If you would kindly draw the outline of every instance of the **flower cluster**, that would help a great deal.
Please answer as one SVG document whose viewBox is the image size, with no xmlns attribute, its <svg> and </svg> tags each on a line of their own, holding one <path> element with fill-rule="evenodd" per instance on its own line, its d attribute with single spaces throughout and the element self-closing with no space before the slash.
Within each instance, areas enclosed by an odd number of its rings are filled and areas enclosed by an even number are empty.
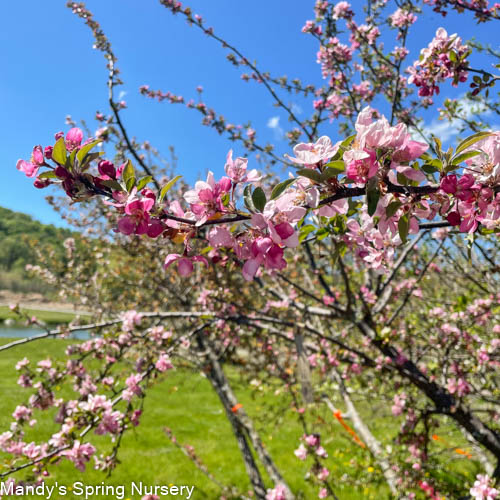
<svg viewBox="0 0 500 500">
<path fill-rule="evenodd" d="M 412 83 L 419 87 L 419 96 L 432 96 L 439 93 L 439 88 L 438 84 L 452 78 L 454 87 L 460 82 L 465 82 L 468 76 L 467 65 L 467 57 L 470 51 L 468 46 L 462 44 L 461 38 L 454 34 L 449 36 L 444 28 L 439 28 L 434 38 L 430 43 L 427 48 L 422 49 L 420 59 L 408 68 L 409 77 L 408 83 Z"/>
<path fill-rule="evenodd" d="M 393 126 L 372 108 L 366 107 L 359 113 L 355 125 L 356 134 L 346 141 L 334 143 L 325 135 L 313 143 L 299 143 L 287 158 L 299 170 L 269 192 L 262 188 L 262 176 L 255 170 L 248 170 L 248 158 L 233 158 L 232 151 L 227 155 L 224 176 L 217 181 L 211 171 L 205 181 L 198 181 L 193 188 L 184 192 L 181 199 L 166 201 L 165 196 L 178 178 L 173 179 L 158 193 L 146 186 L 151 179 L 137 180 L 135 170 L 130 162 L 117 167 L 90 150 L 98 143 L 89 139 L 83 144 L 81 131 L 72 128 L 64 141 L 59 133 L 51 157 L 57 166 L 50 166 L 37 145 L 30 163 L 20 160 L 18 165 L 29 177 L 39 165 L 50 169 L 36 178 L 49 183 L 59 183 L 74 202 L 97 194 L 106 197 L 105 202 L 116 209 L 118 218 L 116 231 L 128 235 L 146 235 L 152 238 L 163 236 L 184 246 L 183 252 L 169 254 L 165 261 L 165 269 L 175 263 L 181 277 L 190 276 L 196 262 L 208 267 L 210 261 L 224 265 L 231 261 L 242 266 L 243 279 L 251 280 L 264 269 L 273 272 L 283 270 L 287 265 L 285 250 L 299 246 L 302 224 L 322 232 L 325 225 L 336 224 L 335 238 L 354 253 L 360 262 L 382 272 L 391 261 L 395 250 L 410 234 L 418 232 L 421 221 L 441 216 L 452 226 L 458 226 L 460 231 L 472 233 L 481 225 L 494 230 L 500 218 L 500 195 L 497 191 L 500 168 L 500 137 L 498 133 L 480 133 L 465 142 L 451 160 L 451 164 L 432 168 L 441 175 L 439 184 L 428 184 L 428 172 L 421 170 L 415 161 L 434 162 L 427 154 L 428 145 L 414 140 L 403 122 Z M 354 216 L 348 217 L 348 199 L 366 194 L 366 203 L 359 205 Z M 195 251 L 194 239 L 204 240 L 209 247 L 207 252 L 201 255 Z M 97 171 L 92 172 L 92 160 L 97 162 Z M 461 176 L 457 170 L 464 161 L 465 165 Z M 243 206 L 237 196 L 243 190 Z"/>
<path fill-rule="evenodd" d="M 497 499 L 500 495 L 500 491 L 491 485 L 492 482 L 488 475 L 483 475 L 479 474 L 473 486 L 470 490 L 470 494 L 474 500 L 493 500 Z"/>
</svg>

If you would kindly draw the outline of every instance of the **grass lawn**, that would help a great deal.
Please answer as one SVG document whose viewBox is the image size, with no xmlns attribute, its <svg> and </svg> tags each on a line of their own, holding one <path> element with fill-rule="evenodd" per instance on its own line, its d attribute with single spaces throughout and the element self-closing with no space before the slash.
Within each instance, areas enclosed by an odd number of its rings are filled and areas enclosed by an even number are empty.
<svg viewBox="0 0 500 500">
<path fill-rule="evenodd" d="M 66 460 L 60 465 L 53 468 L 53 476 L 46 482 L 68 485 L 80 480 L 87 485 L 126 485 L 125 498 L 141 498 L 130 494 L 130 483 L 142 481 L 145 485 L 168 484 L 196 486 L 192 498 L 199 499 L 215 499 L 220 497 L 220 489 L 202 474 L 183 453 L 173 445 L 163 432 L 164 427 L 170 427 L 180 443 L 192 445 L 212 474 L 221 482 L 235 485 L 243 491 L 249 490 L 249 484 L 232 431 L 210 383 L 201 374 L 179 368 L 168 373 L 147 395 L 141 425 L 124 436 L 119 456 L 121 463 L 109 479 L 89 466 L 84 474 Z M 238 398 L 259 429 L 266 446 L 298 498 L 309 499 L 317 498 L 318 489 L 307 484 L 304 491 L 304 476 L 311 464 L 302 462 L 294 456 L 293 451 L 298 445 L 302 431 L 295 414 L 278 412 L 274 397 L 255 395 L 233 367 L 227 369 Z M 340 500 L 353 500 L 366 499 L 383 500 L 388 498 L 386 486 L 367 452 L 352 443 L 351 438 L 325 408 L 316 410 L 315 418 L 327 422 L 327 431 L 322 433 L 322 442 L 329 455 L 328 464 L 334 475 L 332 484 Z M 0 434 L 11 422 L 10 415 L 16 406 L 29 397 L 30 392 L 16 385 L 15 362 L 25 356 L 35 361 L 50 356 L 55 359 L 64 357 L 65 340 L 47 340 L 0 353 Z M 25 441 L 42 439 L 52 433 L 54 426 L 51 420 L 52 413 L 41 418 L 40 412 L 36 416 L 40 422 L 34 435 L 27 434 Z M 377 416 L 377 409 L 372 410 L 371 426 L 373 431 L 385 441 L 396 434 L 398 423 L 391 429 L 384 428 Z M 110 448 L 108 439 L 100 438 L 92 442 L 104 443 L 99 451 L 106 453 Z M 341 478 L 344 476 L 357 479 L 357 487 Z M 115 498 L 107 495 L 93 495 L 92 499 Z M 65 498 L 86 498 L 69 493 Z M 283 398 L 280 407 L 285 408 L 287 401 Z"/>
<path fill-rule="evenodd" d="M 75 314 L 69 313 L 65 313 L 53 311 L 41 311 L 33 309 L 27 309 L 23 307 L 22 311 L 30 316 L 36 316 L 40 320 L 49 325 L 56 325 L 62 323 L 68 323 L 75 318 Z M 0 321 L 5 321 L 3 320 L 10 319 L 19 320 L 19 316 L 15 314 L 6 306 L 0 306 Z"/>
</svg>

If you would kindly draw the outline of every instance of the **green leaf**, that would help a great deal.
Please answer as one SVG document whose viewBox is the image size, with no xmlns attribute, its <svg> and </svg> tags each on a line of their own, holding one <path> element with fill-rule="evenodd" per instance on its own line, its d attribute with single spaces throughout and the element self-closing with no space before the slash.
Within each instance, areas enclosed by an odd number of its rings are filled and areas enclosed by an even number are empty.
<svg viewBox="0 0 500 500">
<path fill-rule="evenodd" d="M 132 164 L 130 160 L 129 159 L 122 173 L 122 178 L 125 183 L 131 178 L 135 178 L 135 172 Z"/>
<path fill-rule="evenodd" d="M 255 207 L 252 200 L 251 187 L 252 186 L 248 185 L 244 188 L 243 195 L 244 203 L 247 209 L 252 212 L 256 212 Z"/>
<path fill-rule="evenodd" d="M 262 188 L 258 187 L 253 191 L 252 196 L 252 200 L 255 207 L 258 211 L 262 212 L 265 206 L 267 199 L 266 201 L 266 196 Z"/>
<path fill-rule="evenodd" d="M 321 241 L 330 235 L 330 233 L 328 229 L 324 227 L 323 227 L 319 229 L 316 234 L 316 237 L 318 241 Z"/>
<path fill-rule="evenodd" d="M 104 155 L 104 151 L 99 151 L 101 152 L 96 152 L 90 153 L 86 156 L 85 163 L 85 164 L 89 164 L 93 161 Z"/>
<path fill-rule="evenodd" d="M 66 161 L 66 168 L 68 168 L 70 170 L 74 169 L 75 165 L 75 158 L 78 150 L 74 149 L 69 156 Z"/>
<path fill-rule="evenodd" d="M 366 185 L 367 207 L 368 214 L 371 216 L 375 213 L 380 196 L 380 192 L 378 186 L 378 181 L 377 177 L 373 177 L 369 179 Z"/>
<path fill-rule="evenodd" d="M 221 198 L 222 205 L 226 207 L 229 205 L 230 199 L 230 195 L 227 191 Z"/>
<path fill-rule="evenodd" d="M 403 204 L 399 201 L 392 201 L 386 208 L 386 217 L 389 218 L 393 217 L 397 211 L 402 205 Z"/>
<path fill-rule="evenodd" d="M 457 148 L 455 154 L 456 155 L 474 144 L 479 141 L 489 136 L 493 135 L 492 133 L 488 132 L 479 132 L 461 141 Z"/>
<path fill-rule="evenodd" d="M 123 191 L 123 188 L 120 183 L 115 180 L 111 179 L 107 179 L 109 180 L 101 180 L 100 183 L 111 189 L 117 191 Z"/>
<path fill-rule="evenodd" d="M 309 225 L 305 225 L 300 229 L 299 240 L 301 242 L 303 242 L 310 233 L 315 231 L 316 227 L 314 225 L 308 224 Z"/>
<path fill-rule="evenodd" d="M 101 142 L 101 140 L 96 140 L 94 141 L 89 143 L 81 147 L 81 149 L 77 152 L 76 157 L 80 165 L 82 164 L 85 157 L 95 146 Z"/>
<path fill-rule="evenodd" d="M 137 190 L 139 191 L 145 187 L 148 183 L 152 181 L 152 177 L 150 176 L 144 176 L 138 181 L 137 186 Z"/>
<path fill-rule="evenodd" d="M 429 164 L 424 164 L 421 168 L 424 172 L 428 174 L 432 174 L 437 172 L 440 171 L 439 168 Z"/>
<path fill-rule="evenodd" d="M 271 193 L 271 198 L 269 199 L 273 200 L 277 198 L 293 183 L 297 180 L 296 178 L 292 178 L 284 181 L 276 185 L 273 189 Z"/>
<path fill-rule="evenodd" d="M 441 140 L 437 137 L 436 136 L 432 136 L 432 139 L 435 144 L 436 148 L 436 151 L 439 157 L 441 158 L 442 154 L 442 144 Z"/>
<path fill-rule="evenodd" d="M 322 182 L 321 181 L 321 174 L 317 171 L 312 169 L 304 168 L 297 171 L 298 175 L 308 178 L 318 183 Z"/>
<path fill-rule="evenodd" d="M 166 184 L 164 185 L 160 191 L 160 196 L 159 194 L 158 202 L 161 203 L 167 193 L 182 177 L 181 175 L 178 175 L 172 179 Z"/>
<path fill-rule="evenodd" d="M 60 137 L 62 138 L 58 139 L 53 148 L 52 155 L 52 159 L 58 163 L 65 166 L 67 154 L 66 146 L 64 140 L 64 138 Z"/>
<path fill-rule="evenodd" d="M 409 185 L 411 181 L 409 181 L 411 180 L 402 174 L 403 173 L 397 172 L 396 177 L 398 183 L 405 186 Z"/>
<path fill-rule="evenodd" d="M 124 169 L 122 174 L 122 178 L 125 183 L 126 188 L 128 192 L 130 192 L 134 186 L 136 182 L 135 172 L 132 164 L 130 160 L 128 160 L 127 164 Z"/>
<path fill-rule="evenodd" d="M 57 177 L 53 170 L 48 170 L 50 171 L 46 171 L 37 176 L 38 178 L 42 179 L 46 179 L 57 178 Z"/>
<path fill-rule="evenodd" d="M 465 161 L 466 160 L 479 155 L 482 152 L 478 151 L 470 151 L 458 155 L 453 157 L 452 159 L 452 163 L 453 165 L 457 165 Z"/>
<path fill-rule="evenodd" d="M 403 243 L 407 241 L 408 234 L 409 230 L 409 218 L 408 214 L 403 214 L 400 218 L 398 222 L 398 229 L 400 237 Z"/>
<path fill-rule="evenodd" d="M 448 54 L 449 59 L 453 62 L 457 62 L 457 57 L 456 53 L 452 50 L 450 50 Z"/>
<path fill-rule="evenodd" d="M 345 139 L 345 140 L 341 142 L 340 147 L 340 148 L 345 149 L 347 149 L 354 140 L 356 136 L 356 134 L 353 134 Z"/>
<path fill-rule="evenodd" d="M 345 171 L 345 163 L 340 160 L 336 160 L 338 161 L 333 161 L 328 163 L 325 165 L 325 169 L 322 174 L 322 176 L 325 180 L 342 173 Z"/>
</svg>

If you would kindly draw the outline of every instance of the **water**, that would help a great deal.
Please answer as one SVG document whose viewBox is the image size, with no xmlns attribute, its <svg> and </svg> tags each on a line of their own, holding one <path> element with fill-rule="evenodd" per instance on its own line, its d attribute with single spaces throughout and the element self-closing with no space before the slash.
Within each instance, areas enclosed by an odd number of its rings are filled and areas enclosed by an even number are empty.
<svg viewBox="0 0 500 500">
<path fill-rule="evenodd" d="M 21 326 L 19 327 L 15 327 L 0 325 L 0 338 L 23 338 L 35 336 L 45 332 L 45 331 L 39 328 L 30 328 Z M 65 338 L 84 340 L 86 340 L 90 338 L 89 332 L 84 330 L 82 331 L 74 332 Z"/>
</svg>

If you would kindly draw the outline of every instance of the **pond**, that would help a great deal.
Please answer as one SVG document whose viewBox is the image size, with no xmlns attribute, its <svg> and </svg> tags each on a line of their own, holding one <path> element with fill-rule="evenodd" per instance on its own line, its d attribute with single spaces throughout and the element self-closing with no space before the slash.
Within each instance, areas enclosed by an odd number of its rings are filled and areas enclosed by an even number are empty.
<svg viewBox="0 0 500 500">
<path fill-rule="evenodd" d="M 23 326 L 15 327 L 17 326 L 7 326 L 0 323 L 0 338 L 20 338 L 31 337 L 45 332 L 43 329 Z M 89 331 L 78 331 L 70 334 L 67 338 L 74 339 L 85 340 L 90 338 Z"/>
</svg>

